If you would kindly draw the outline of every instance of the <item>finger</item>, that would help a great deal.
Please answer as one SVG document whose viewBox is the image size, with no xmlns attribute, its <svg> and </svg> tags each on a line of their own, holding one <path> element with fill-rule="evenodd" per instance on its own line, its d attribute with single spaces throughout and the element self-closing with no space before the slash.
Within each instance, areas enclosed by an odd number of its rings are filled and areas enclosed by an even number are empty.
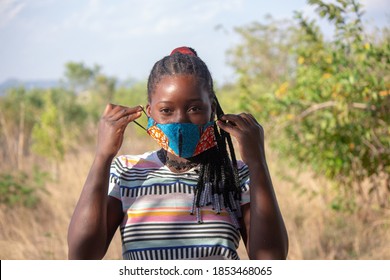
<svg viewBox="0 0 390 280">
<path fill-rule="evenodd" d="M 112 119 L 113 117 L 114 116 L 126 108 L 127 108 L 127 107 L 119 105 L 112 104 L 112 108 L 107 115 L 107 118 Z"/>
<path fill-rule="evenodd" d="M 252 124 L 252 120 L 250 119 L 249 114 L 246 113 L 242 113 L 238 115 L 242 118 L 242 119 L 245 124 L 245 125 L 250 126 Z"/>
<path fill-rule="evenodd" d="M 119 107 L 114 108 L 111 115 L 107 118 L 112 121 L 117 121 L 125 117 L 129 116 L 136 113 L 139 118 L 138 113 L 142 114 L 142 107 L 140 106 L 132 107 L 132 108 L 121 106 L 117 106 Z"/>
<path fill-rule="evenodd" d="M 234 135 L 235 130 L 236 126 L 235 124 L 234 126 L 234 124 L 230 122 L 226 122 L 219 120 L 217 120 L 216 123 L 221 129 L 232 135 Z"/>
<path fill-rule="evenodd" d="M 220 119 L 226 123 L 229 123 L 233 125 L 234 126 L 243 127 L 247 125 L 247 121 L 240 115 L 230 114 L 225 114 L 227 115 L 223 115 Z"/>
<path fill-rule="evenodd" d="M 115 105 L 111 103 L 108 103 L 105 108 L 104 113 L 103 111 L 103 116 L 107 115 L 114 107 Z"/>
<path fill-rule="evenodd" d="M 142 112 L 136 112 L 136 113 L 128 115 L 127 115 L 116 121 L 112 121 L 112 123 L 115 123 L 115 127 L 117 127 L 117 132 L 124 133 L 129 123 L 140 117 L 142 114 Z"/>
<path fill-rule="evenodd" d="M 123 127 L 124 128 L 131 122 L 141 117 L 142 113 L 141 111 L 135 113 L 126 115 L 116 121 L 112 121 L 112 123 L 116 123 L 118 125 Z"/>
<path fill-rule="evenodd" d="M 128 123 L 129 123 L 141 117 L 142 115 L 142 111 L 138 111 L 138 112 L 128 115 L 127 116 Z"/>
<path fill-rule="evenodd" d="M 103 114 L 103 117 L 108 119 L 110 118 L 118 112 L 123 108 L 125 108 L 124 106 L 113 104 L 111 103 L 107 104 L 107 105 Z"/>
<path fill-rule="evenodd" d="M 240 115 L 247 124 L 249 126 L 259 126 L 259 124 L 255 118 L 251 114 L 247 113 L 244 113 L 240 114 Z"/>
</svg>

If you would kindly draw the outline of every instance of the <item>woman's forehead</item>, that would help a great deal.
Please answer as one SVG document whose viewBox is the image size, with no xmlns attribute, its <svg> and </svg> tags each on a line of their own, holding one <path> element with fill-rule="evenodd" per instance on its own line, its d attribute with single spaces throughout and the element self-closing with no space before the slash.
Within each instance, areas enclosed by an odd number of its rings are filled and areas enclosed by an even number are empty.
<svg viewBox="0 0 390 280">
<path fill-rule="evenodd" d="M 198 100 L 196 99 L 202 100 L 209 97 L 209 93 L 205 89 L 201 82 L 199 82 L 196 76 L 190 75 L 173 75 L 171 76 L 166 76 L 161 79 L 156 86 L 152 99 L 155 99 L 169 101 L 174 101 L 175 99 Z"/>
</svg>

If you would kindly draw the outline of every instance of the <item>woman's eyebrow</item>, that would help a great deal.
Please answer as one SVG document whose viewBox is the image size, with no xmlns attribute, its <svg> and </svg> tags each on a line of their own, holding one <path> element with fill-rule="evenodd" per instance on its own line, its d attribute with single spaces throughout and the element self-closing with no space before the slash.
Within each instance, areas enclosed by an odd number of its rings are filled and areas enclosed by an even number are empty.
<svg viewBox="0 0 390 280">
<path fill-rule="evenodd" d="M 166 101 L 162 100 L 164 101 L 158 101 L 157 104 L 164 103 L 174 103 L 171 101 Z"/>
<path fill-rule="evenodd" d="M 196 101 L 203 102 L 205 101 L 201 98 L 193 98 L 195 99 L 190 99 L 187 101 L 194 102 L 198 102 Z"/>
<path fill-rule="evenodd" d="M 205 101 L 201 98 L 195 98 L 186 100 L 188 102 L 203 102 Z M 162 104 L 160 103 L 169 104 L 175 103 L 174 101 L 166 100 L 163 100 L 159 101 L 155 104 Z"/>
</svg>

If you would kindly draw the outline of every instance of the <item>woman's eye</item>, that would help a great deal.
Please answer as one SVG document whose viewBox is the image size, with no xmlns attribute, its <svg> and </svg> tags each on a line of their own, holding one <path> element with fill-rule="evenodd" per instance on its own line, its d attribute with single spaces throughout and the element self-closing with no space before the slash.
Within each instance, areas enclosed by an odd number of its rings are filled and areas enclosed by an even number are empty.
<svg viewBox="0 0 390 280">
<path fill-rule="evenodd" d="M 166 114 L 171 113 L 171 110 L 168 108 L 163 108 L 159 110 L 161 111 L 159 112 Z"/>
<path fill-rule="evenodd" d="M 201 110 L 201 108 L 196 106 L 192 107 L 189 109 L 189 111 L 196 112 Z"/>
</svg>

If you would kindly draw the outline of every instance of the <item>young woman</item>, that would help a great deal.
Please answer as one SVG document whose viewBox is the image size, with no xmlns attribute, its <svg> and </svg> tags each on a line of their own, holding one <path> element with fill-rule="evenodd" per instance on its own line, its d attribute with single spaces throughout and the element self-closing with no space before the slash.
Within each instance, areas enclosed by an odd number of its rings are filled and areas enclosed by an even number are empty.
<svg viewBox="0 0 390 280">
<path fill-rule="evenodd" d="M 155 64 L 148 79 L 148 103 L 145 110 L 149 119 L 146 131 L 162 146 L 160 150 L 134 156 L 126 155 L 115 158 L 122 144 L 124 132 L 128 124 L 141 116 L 143 110 L 142 106 L 130 107 L 108 104 L 99 123 L 98 143 L 95 157 L 70 223 L 68 235 L 69 259 L 102 259 L 116 230 L 120 226 L 124 259 L 238 259 L 237 249 L 240 237 L 242 237 L 250 259 L 285 259 L 288 251 L 288 237 L 275 195 L 265 157 L 263 129 L 251 114 L 244 113 L 237 115 L 223 113 L 214 92 L 212 77 L 206 65 L 192 48 L 182 47 L 176 49 Z M 230 135 L 235 138 L 242 161 L 236 161 Z"/>
</svg>

